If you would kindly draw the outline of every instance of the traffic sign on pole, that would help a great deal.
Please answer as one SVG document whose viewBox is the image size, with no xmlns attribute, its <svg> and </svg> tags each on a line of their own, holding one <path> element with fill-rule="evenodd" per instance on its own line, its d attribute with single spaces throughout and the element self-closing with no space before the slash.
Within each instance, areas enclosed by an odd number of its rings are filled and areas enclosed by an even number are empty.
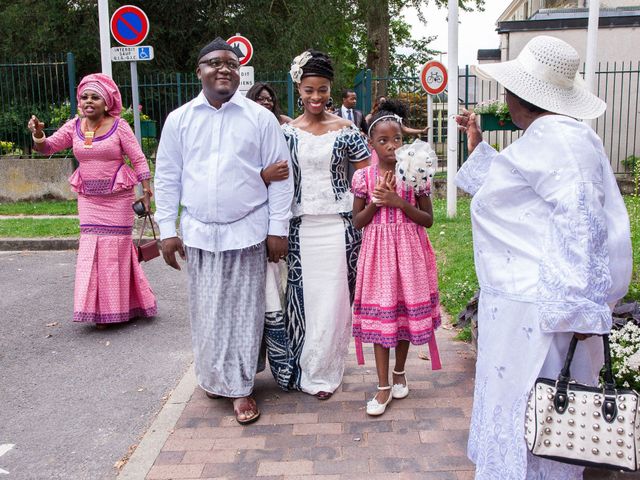
<svg viewBox="0 0 640 480">
<path fill-rule="evenodd" d="M 255 83 L 254 68 L 253 66 L 242 66 L 240 69 L 240 83 L 238 88 L 241 93 L 245 94 Z"/>
<path fill-rule="evenodd" d="M 136 46 L 134 47 L 112 47 L 110 51 L 111 53 L 111 60 L 115 62 L 122 61 L 148 61 L 154 59 L 154 50 L 152 46 Z"/>
<path fill-rule="evenodd" d="M 125 46 L 135 46 L 143 42 L 149 32 L 149 21 L 147 16 L 140 8 L 130 5 L 126 5 L 117 9 L 112 15 L 110 25 L 112 34 L 116 41 Z"/>
<path fill-rule="evenodd" d="M 250 41 L 245 37 L 240 35 L 236 35 L 227 39 L 227 43 L 233 46 L 238 47 L 242 54 L 242 55 L 239 59 L 240 65 L 246 65 L 251 59 L 253 55 L 253 47 Z"/>
<path fill-rule="evenodd" d="M 429 95 L 436 95 L 444 91 L 447 86 L 448 76 L 447 71 L 444 65 L 437 61 L 428 61 L 422 69 L 420 77 L 422 87 Z"/>
<path fill-rule="evenodd" d="M 153 59 L 154 55 L 152 46 L 136 46 L 144 41 L 149 32 L 149 21 L 144 11 L 135 6 L 126 5 L 119 8 L 113 13 L 110 23 L 111 32 L 116 41 L 125 46 L 111 48 L 111 55 L 112 61 L 130 61 L 134 125 L 134 130 L 137 140 L 141 144 L 139 101 L 137 66 L 137 61 L 145 61 Z"/>
</svg>

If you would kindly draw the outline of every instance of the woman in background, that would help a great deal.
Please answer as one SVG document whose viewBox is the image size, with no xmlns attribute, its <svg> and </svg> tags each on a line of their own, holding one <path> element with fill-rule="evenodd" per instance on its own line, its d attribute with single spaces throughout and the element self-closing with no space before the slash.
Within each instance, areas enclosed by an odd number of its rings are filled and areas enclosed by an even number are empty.
<svg viewBox="0 0 640 480">
<path fill-rule="evenodd" d="M 261 105 L 271 111 L 276 117 L 281 125 L 292 121 L 291 118 L 281 113 L 277 97 L 274 89 L 269 84 L 260 82 L 253 85 L 247 92 L 246 97 Z"/>
</svg>

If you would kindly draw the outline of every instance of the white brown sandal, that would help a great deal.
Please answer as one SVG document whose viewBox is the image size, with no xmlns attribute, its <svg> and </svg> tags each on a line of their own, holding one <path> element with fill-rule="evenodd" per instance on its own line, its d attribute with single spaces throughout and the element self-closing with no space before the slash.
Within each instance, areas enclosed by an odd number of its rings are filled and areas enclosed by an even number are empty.
<svg viewBox="0 0 640 480">
<path fill-rule="evenodd" d="M 392 397 L 395 399 L 402 399 L 407 397 L 409 393 L 408 382 L 406 376 L 405 371 L 399 372 L 392 370 L 394 375 L 405 375 L 405 384 L 393 384 L 392 391 Z"/>
<path fill-rule="evenodd" d="M 383 403 L 379 403 L 374 395 L 374 398 L 367 403 L 366 413 L 371 416 L 377 416 L 382 415 L 385 411 L 387 406 L 393 398 L 393 396 L 390 391 L 387 401 Z M 393 389 L 391 386 L 387 386 L 383 387 L 377 386 L 377 391 L 385 391 Z"/>
</svg>

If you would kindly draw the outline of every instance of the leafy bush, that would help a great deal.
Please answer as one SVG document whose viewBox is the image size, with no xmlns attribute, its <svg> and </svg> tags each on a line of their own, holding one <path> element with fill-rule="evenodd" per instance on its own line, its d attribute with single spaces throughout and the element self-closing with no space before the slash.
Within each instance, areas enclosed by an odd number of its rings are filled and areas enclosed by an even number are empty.
<svg viewBox="0 0 640 480">
<path fill-rule="evenodd" d="M 640 196 L 640 157 L 634 156 L 636 155 L 632 155 L 622 160 L 622 163 L 629 172 L 633 175 L 635 183 L 634 191 L 636 196 Z"/>
<path fill-rule="evenodd" d="M 632 155 L 630 156 L 629 156 L 620 162 L 625 166 L 625 167 L 628 171 L 632 172 L 636 172 L 636 168 L 640 167 L 640 157 L 634 156 L 636 155 Z"/>
<path fill-rule="evenodd" d="M 485 114 L 494 115 L 502 122 L 511 122 L 511 116 L 507 104 L 496 100 L 491 101 L 483 102 L 478 103 L 474 108 L 474 113 L 479 114 Z"/>
<path fill-rule="evenodd" d="M 0 155 L 22 155 L 23 151 L 19 148 L 17 148 L 14 142 L 8 141 L 4 141 L 0 140 Z"/>
<path fill-rule="evenodd" d="M 49 123 L 44 125 L 48 127 L 56 129 L 60 127 L 65 123 L 72 117 L 71 112 L 71 106 L 69 100 L 65 100 L 62 104 L 58 105 L 52 105 L 49 110 Z"/>
<path fill-rule="evenodd" d="M 63 124 L 70 118 L 72 117 L 70 109 L 70 103 L 68 100 L 59 105 L 52 105 L 50 108 L 47 116 L 49 120 L 47 126 L 55 128 L 59 128 Z M 131 106 L 121 112 L 120 117 L 124 119 L 133 129 L 134 123 L 133 109 Z M 150 120 L 149 116 L 145 114 L 140 109 L 140 120 Z"/>
<path fill-rule="evenodd" d="M 133 109 L 131 106 L 126 109 L 125 109 L 121 112 L 120 117 L 127 121 L 133 130 L 134 126 L 134 118 Z M 139 112 L 140 110 L 140 120 L 150 120 L 150 117 L 142 112 L 140 107 Z"/>
</svg>

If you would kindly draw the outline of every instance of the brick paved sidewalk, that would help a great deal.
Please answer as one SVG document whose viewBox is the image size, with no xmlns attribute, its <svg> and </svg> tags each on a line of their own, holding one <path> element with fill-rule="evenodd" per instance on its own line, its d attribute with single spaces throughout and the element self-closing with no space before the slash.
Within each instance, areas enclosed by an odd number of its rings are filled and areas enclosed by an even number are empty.
<svg viewBox="0 0 640 480">
<path fill-rule="evenodd" d="M 437 334 L 443 367 L 440 371 L 430 371 L 430 362 L 418 358 L 418 351 L 427 352 L 427 348 L 411 348 L 406 369 L 411 393 L 406 399 L 394 400 L 383 416 L 374 418 L 365 415 L 365 404 L 375 392 L 376 379 L 372 348 L 365 345 L 366 366 L 358 366 L 352 345 L 342 386 L 329 400 L 323 401 L 299 392 L 284 392 L 276 386 L 269 372 L 265 371 L 258 376 L 255 393 L 263 415 L 255 424 L 243 427 L 234 422 L 231 401 L 208 399 L 200 389 L 196 389 L 148 474 L 146 480 L 189 479 L 270 479 L 287 480 L 316 478 L 330 480 L 364 479 L 369 480 L 383 479 L 470 480 L 474 477 L 473 466 L 465 455 L 472 400 L 475 355 L 469 345 L 454 340 L 455 332 L 442 327 Z M 640 475 L 591 470 L 585 473 L 585 480 L 639 479 Z"/>
<path fill-rule="evenodd" d="M 372 351 L 365 348 L 366 366 L 358 366 L 352 348 L 341 388 L 328 401 L 319 401 L 314 397 L 298 392 L 285 392 L 277 388 L 269 372 L 258 375 L 255 392 L 262 414 L 258 422 L 242 428 L 233 419 L 231 401 L 209 399 L 197 388 L 147 476 L 149 480 L 172 479 L 248 478 L 277 479 L 317 478 L 326 479 L 401 479 L 465 480 L 473 478 L 472 467 L 465 454 L 472 395 L 474 356 L 469 345 L 452 340 L 455 332 L 441 328 L 438 333 L 443 370 L 433 372 L 428 361 L 418 358 L 418 351 L 429 351 L 412 347 L 406 369 L 411 393 L 406 399 L 394 400 L 383 417 L 371 418 L 365 414 L 365 403 L 373 395 L 377 381 Z"/>
</svg>

